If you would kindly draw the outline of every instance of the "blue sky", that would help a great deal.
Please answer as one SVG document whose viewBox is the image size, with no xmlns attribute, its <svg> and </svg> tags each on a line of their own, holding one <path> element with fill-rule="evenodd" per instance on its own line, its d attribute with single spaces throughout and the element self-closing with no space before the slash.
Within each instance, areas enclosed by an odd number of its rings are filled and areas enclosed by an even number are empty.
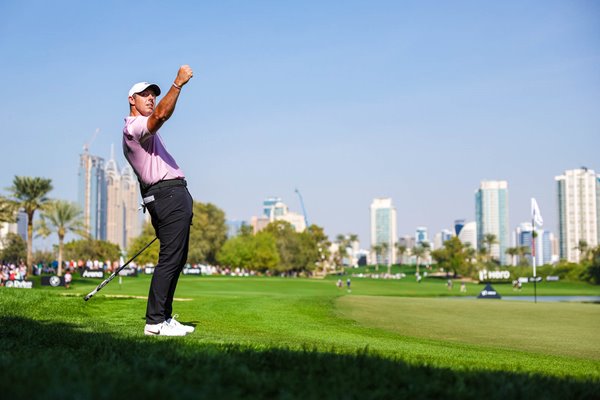
<svg viewBox="0 0 600 400">
<path fill-rule="evenodd" d="M 302 211 L 294 189 L 301 190 L 310 222 L 323 226 L 331 238 L 340 233 L 357 233 L 365 248 L 369 245 L 369 205 L 374 197 L 392 197 L 398 212 L 398 234 L 414 233 L 416 226 L 428 226 L 431 235 L 460 218 L 474 219 L 474 192 L 482 179 L 503 179 L 509 182 L 511 228 L 529 219 L 529 197 L 537 198 L 548 229 L 556 231 L 555 175 L 582 165 L 600 171 L 600 2 L 574 1 L 435 2 L 431 1 L 204 1 L 144 2 L 143 10 L 133 2 L 3 1 L 0 6 L 0 74 L 4 91 L 0 104 L 3 167 L 0 171 L 0 188 L 9 187 L 14 175 L 43 176 L 54 180 L 54 198 L 77 200 L 77 166 L 82 147 L 99 127 L 101 131 L 91 146 L 91 153 L 108 158 L 113 143 L 121 166 L 125 163 L 120 148 L 123 119 L 127 112 L 127 90 L 136 81 L 147 80 L 168 88 L 181 64 L 190 64 L 196 74 L 182 94 L 173 118 L 160 130 L 167 146 L 186 174 L 195 200 L 217 204 L 232 219 L 247 219 L 259 213 L 263 198 L 280 195 L 293 211 Z"/>
</svg>

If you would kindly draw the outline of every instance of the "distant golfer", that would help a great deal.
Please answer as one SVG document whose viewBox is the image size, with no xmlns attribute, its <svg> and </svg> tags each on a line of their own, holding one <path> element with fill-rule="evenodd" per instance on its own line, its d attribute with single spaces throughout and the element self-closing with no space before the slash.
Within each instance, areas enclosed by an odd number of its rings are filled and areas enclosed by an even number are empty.
<svg viewBox="0 0 600 400">
<path fill-rule="evenodd" d="M 183 86 L 187 84 L 194 74 L 189 66 L 185 65 L 180 67 L 174 82 L 162 100 L 156 105 L 157 97 L 162 93 L 158 85 L 145 82 L 135 83 L 129 91 L 128 98 L 131 113 L 125 119 L 125 126 L 123 132 L 123 150 L 126 158 L 137 175 L 144 206 L 150 214 L 153 227 L 160 242 L 159 259 L 153 274 L 149 292 L 144 333 L 148 335 L 182 336 L 194 331 L 194 327 L 182 325 L 173 316 L 172 303 L 179 276 L 187 260 L 193 200 L 187 189 L 184 173 L 179 167 L 174 159 L 167 151 L 158 130 L 172 115 Z"/>
</svg>

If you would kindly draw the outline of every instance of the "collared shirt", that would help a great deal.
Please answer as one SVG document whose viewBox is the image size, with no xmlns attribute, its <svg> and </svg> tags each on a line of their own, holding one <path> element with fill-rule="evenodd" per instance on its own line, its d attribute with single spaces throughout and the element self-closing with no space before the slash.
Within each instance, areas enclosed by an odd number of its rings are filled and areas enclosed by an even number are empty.
<svg viewBox="0 0 600 400">
<path fill-rule="evenodd" d="M 139 181 L 146 185 L 152 185 L 162 180 L 171 179 L 185 178 L 183 171 L 181 170 L 174 159 L 167 151 L 158 132 L 152 134 L 148 131 L 147 124 L 148 117 L 142 116 L 129 116 L 125 118 L 125 126 L 123 130 L 123 149 L 125 157 L 132 167 L 137 176 Z"/>
</svg>

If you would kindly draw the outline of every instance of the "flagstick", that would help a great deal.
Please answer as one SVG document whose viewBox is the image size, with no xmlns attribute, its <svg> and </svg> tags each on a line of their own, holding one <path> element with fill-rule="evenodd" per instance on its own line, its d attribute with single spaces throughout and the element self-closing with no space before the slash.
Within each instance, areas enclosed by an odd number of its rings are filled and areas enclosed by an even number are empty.
<svg viewBox="0 0 600 400">
<path fill-rule="evenodd" d="M 535 221 L 536 220 L 532 219 L 532 256 L 533 266 L 534 288 L 534 303 L 537 303 L 537 288 L 536 269 L 536 265 L 535 244 Z"/>
</svg>

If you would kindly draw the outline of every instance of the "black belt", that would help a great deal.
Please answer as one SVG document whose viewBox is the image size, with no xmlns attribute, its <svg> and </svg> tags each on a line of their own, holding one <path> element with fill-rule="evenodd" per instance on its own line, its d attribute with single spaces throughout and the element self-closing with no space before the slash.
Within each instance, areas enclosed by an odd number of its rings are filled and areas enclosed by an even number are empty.
<svg viewBox="0 0 600 400">
<path fill-rule="evenodd" d="M 143 196 L 145 196 L 148 192 L 164 188 L 176 186 L 182 186 L 187 187 L 187 183 L 185 179 L 170 179 L 166 180 L 163 180 L 156 183 L 148 187 L 144 190 Z"/>
</svg>

